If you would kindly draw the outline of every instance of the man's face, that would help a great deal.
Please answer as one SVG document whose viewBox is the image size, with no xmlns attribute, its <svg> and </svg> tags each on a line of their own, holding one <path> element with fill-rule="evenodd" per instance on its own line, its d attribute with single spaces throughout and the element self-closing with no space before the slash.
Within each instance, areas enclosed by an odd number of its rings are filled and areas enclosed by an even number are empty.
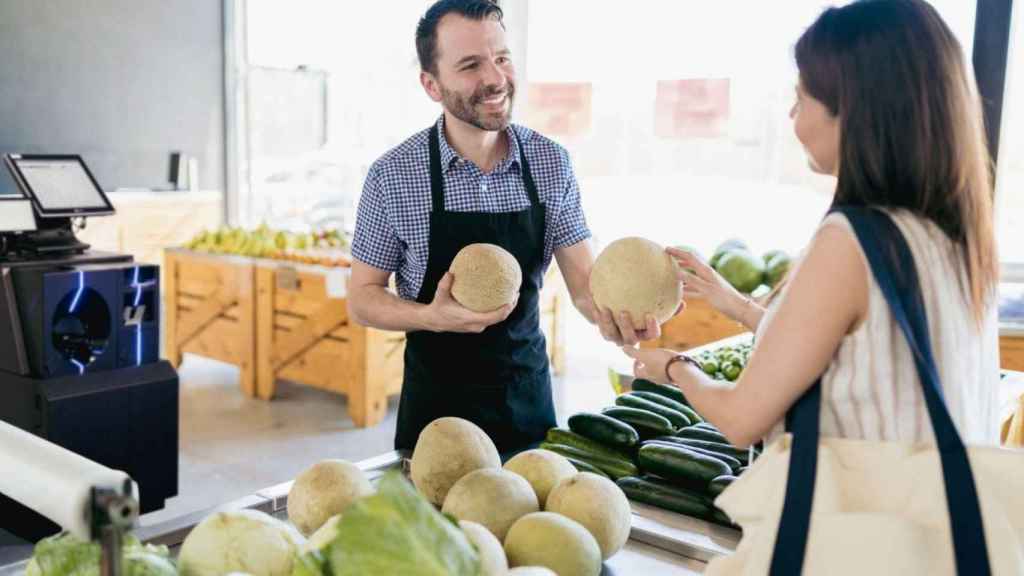
<svg viewBox="0 0 1024 576">
<path fill-rule="evenodd" d="M 475 21 L 456 14 L 449 14 L 442 19 L 437 28 L 437 57 L 436 94 L 431 94 L 452 115 L 464 122 L 485 131 L 501 131 L 509 125 L 515 89 L 515 72 L 505 40 L 504 28 L 497 20 L 489 19 Z"/>
</svg>

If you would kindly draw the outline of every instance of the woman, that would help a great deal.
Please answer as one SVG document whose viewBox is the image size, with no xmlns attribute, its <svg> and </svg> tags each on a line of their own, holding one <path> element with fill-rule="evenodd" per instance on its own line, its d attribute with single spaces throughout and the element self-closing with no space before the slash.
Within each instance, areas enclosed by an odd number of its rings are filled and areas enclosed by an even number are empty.
<svg viewBox="0 0 1024 576">
<path fill-rule="evenodd" d="M 882 208 L 892 217 L 910 245 L 921 282 L 931 338 L 947 405 L 965 443 L 995 442 L 998 377 L 998 334 L 996 300 L 998 265 L 993 228 L 992 179 L 975 82 L 965 66 L 961 46 L 932 6 L 920 0 L 865 0 L 826 10 L 798 41 L 795 51 L 799 82 L 790 116 L 813 171 L 838 177 L 833 204 Z M 691 295 L 698 295 L 756 332 L 756 345 L 741 378 L 730 388 L 714 383 L 695 365 L 671 350 L 623 349 L 634 361 L 635 376 L 678 386 L 696 409 L 740 447 L 754 443 L 777 427 L 789 408 L 820 376 L 822 383 L 822 436 L 899 441 L 931 441 L 932 433 L 909 348 L 895 324 L 846 217 L 834 213 L 825 218 L 779 295 L 766 310 L 732 290 L 712 269 L 688 252 L 669 250 L 673 257 L 697 274 L 681 273 Z"/>
</svg>

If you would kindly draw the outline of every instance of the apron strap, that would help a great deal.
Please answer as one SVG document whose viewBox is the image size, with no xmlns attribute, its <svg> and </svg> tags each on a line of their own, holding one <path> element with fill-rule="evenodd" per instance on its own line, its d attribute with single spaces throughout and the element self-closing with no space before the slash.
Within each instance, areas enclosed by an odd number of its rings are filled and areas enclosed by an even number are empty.
<svg viewBox="0 0 1024 576">
<path fill-rule="evenodd" d="M 429 165 L 431 185 L 432 205 L 432 210 L 435 214 L 444 212 L 444 190 L 443 177 L 441 169 L 439 138 L 439 133 L 436 123 L 430 130 L 428 139 L 429 157 Z"/>
<path fill-rule="evenodd" d="M 540 204 L 538 191 L 529 166 L 525 153 L 524 147 L 521 140 L 515 130 L 510 125 L 509 130 L 513 135 L 518 147 L 521 172 L 525 187 L 530 200 L 531 204 L 535 206 Z"/>
</svg>

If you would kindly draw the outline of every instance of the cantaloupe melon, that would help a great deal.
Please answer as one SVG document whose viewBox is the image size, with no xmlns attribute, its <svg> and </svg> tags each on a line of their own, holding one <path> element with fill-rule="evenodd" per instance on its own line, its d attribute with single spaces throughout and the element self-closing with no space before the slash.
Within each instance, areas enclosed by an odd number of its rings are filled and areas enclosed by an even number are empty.
<svg viewBox="0 0 1024 576">
<path fill-rule="evenodd" d="M 480 556 L 481 564 L 480 576 L 505 576 L 508 572 L 508 563 L 501 542 L 485 527 L 475 522 L 460 520 L 458 525 L 477 550 Z"/>
<path fill-rule="evenodd" d="M 504 469 L 516 473 L 528 481 L 533 488 L 536 495 L 541 509 L 544 509 L 550 491 L 562 480 L 574 476 L 577 472 L 576 468 L 563 456 L 552 451 L 541 449 L 533 449 L 518 454 L 505 463 Z"/>
<path fill-rule="evenodd" d="M 490 312 L 515 301 L 522 282 L 522 271 L 517 261 L 513 255 L 497 245 L 480 243 L 468 245 L 459 251 L 451 263 L 450 270 L 454 278 L 451 289 L 452 297 L 463 306 L 477 312 Z"/>
<path fill-rule="evenodd" d="M 543 566 L 549 568 L 559 576 L 597 576 L 601 573 L 602 560 L 600 547 L 589 531 L 576 521 L 552 512 L 538 512 L 521 517 L 510 529 L 504 543 L 505 552 L 510 566 Z"/>
<path fill-rule="evenodd" d="M 548 568 L 540 566 L 525 566 L 510 569 L 508 572 L 508 576 L 558 576 L 557 574 Z"/>
<path fill-rule="evenodd" d="M 489 469 L 485 468 L 469 473 L 453 485 L 444 501 L 442 512 L 460 520 L 466 520 L 479 523 L 492 532 L 499 540 L 503 540 L 512 524 L 521 517 L 539 510 L 538 501 L 531 485 L 521 476 L 503 469 Z"/>
<path fill-rule="evenodd" d="M 673 316 L 683 299 L 683 286 L 678 275 L 678 266 L 659 244 L 639 237 L 627 237 L 612 242 L 603 250 L 596 260 L 590 276 L 590 288 L 595 304 L 604 309 L 610 309 L 615 316 L 624 311 L 629 312 L 636 330 L 645 327 L 645 316 L 651 313 L 660 325 Z"/>
<path fill-rule="evenodd" d="M 482 429 L 467 420 L 454 417 L 444 417 L 435 420 L 426 426 L 419 436 L 411 459 L 410 476 L 417 489 L 432 503 L 439 506 L 443 504 L 449 490 L 461 478 L 472 471 L 483 468 L 501 469 L 501 461 L 495 445 Z"/>
<path fill-rule="evenodd" d="M 352 463 L 342 460 L 324 460 L 309 467 L 296 478 L 288 494 L 287 507 L 289 519 L 303 535 L 308 537 L 321 527 L 331 517 L 341 513 L 352 503 L 362 497 L 373 493 L 372 486 L 361 470 Z"/>
<path fill-rule="evenodd" d="M 587 472 L 581 472 L 559 483 L 549 494 L 546 510 L 560 514 L 579 522 L 593 535 L 601 549 L 603 559 L 607 560 L 619 551 L 625 544 L 629 536 L 631 524 L 631 510 L 628 499 L 619 487 L 607 478 Z"/>
</svg>

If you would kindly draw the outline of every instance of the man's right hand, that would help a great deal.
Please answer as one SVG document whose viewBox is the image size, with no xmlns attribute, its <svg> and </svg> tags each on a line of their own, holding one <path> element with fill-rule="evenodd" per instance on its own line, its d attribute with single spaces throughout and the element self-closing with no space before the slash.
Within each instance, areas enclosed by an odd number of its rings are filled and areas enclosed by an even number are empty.
<svg viewBox="0 0 1024 576">
<path fill-rule="evenodd" d="M 454 276 L 447 271 L 438 284 L 433 301 L 426 308 L 426 323 L 430 330 L 438 332 L 480 333 L 484 331 L 487 327 L 505 320 L 516 306 L 517 300 L 491 312 L 480 313 L 467 309 L 457 302 L 451 294 L 451 288 Z"/>
</svg>

